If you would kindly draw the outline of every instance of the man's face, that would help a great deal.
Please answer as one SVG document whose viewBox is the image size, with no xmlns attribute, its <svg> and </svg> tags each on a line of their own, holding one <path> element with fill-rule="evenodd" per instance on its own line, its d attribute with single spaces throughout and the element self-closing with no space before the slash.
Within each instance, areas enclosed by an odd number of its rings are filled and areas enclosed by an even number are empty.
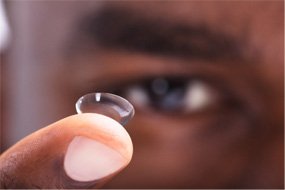
<svg viewBox="0 0 285 190">
<path fill-rule="evenodd" d="M 7 146 L 31 132 L 58 119 L 75 113 L 74 104 L 79 97 L 90 92 L 104 91 L 121 95 L 133 103 L 136 111 L 135 117 L 126 128 L 132 138 L 134 146 L 134 154 L 131 164 L 118 176 L 105 186 L 111 188 L 281 188 L 283 184 L 283 148 L 283 72 L 284 13 L 283 2 L 173 2 L 88 2 L 45 2 L 8 2 L 14 38 L 8 58 L 10 62 L 10 80 L 7 101 L 11 101 L 7 119 L 4 139 Z"/>
</svg>

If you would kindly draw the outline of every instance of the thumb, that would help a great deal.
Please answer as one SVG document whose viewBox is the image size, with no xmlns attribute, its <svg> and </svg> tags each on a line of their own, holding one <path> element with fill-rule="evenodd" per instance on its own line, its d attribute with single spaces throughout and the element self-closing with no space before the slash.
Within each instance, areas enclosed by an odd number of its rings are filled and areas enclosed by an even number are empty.
<svg viewBox="0 0 285 190">
<path fill-rule="evenodd" d="M 28 136 L 3 153 L 0 158 L 0 187 L 5 188 L 97 188 L 99 187 L 120 171 L 127 166 L 131 159 L 133 151 L 131 139 L 125 129 L 116 121 L 105 116 L 97 114 L 88 113 L 71 116 L 63 119 Z"/>
</svg>

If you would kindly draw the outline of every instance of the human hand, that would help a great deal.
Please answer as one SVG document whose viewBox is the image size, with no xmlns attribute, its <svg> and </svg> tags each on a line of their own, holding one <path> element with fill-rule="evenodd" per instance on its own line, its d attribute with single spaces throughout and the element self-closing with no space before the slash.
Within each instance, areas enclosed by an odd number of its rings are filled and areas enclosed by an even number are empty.
<svg viewBox="0 0 285 190">
<path fill-rule="evenodd" d="M 126 131 L 120 124 L 105 116 L 97 114 L 86 113 L 70 116 L 37 131 L 33 133 L 17 143 L 1 155 L 0 160 L 0 188 L 97 188 L 101 186 L 127 166 L 131 159 L 133 151 L 133 147 L 130 137 Z"/>
</svg>

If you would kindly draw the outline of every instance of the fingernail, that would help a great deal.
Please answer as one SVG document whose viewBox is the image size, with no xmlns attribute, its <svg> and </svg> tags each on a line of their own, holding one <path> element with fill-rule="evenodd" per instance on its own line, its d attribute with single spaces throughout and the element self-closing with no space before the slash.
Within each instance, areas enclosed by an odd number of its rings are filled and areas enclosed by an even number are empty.
<svg viewBox="0 0 285 190">
<path fill-rule="evenodd" d="M 84 182 L 89 181 L 98 180 L 109 175 L 114 173 L 126 165 L 126 159 L 122 156 L 115 150 L 100 142 L 81 136 L 76 136 L 71 142 L 68 147 L 65 155 L 64 162 L 64 168 L 67 175 L 74 180 Z"/>
</svg>

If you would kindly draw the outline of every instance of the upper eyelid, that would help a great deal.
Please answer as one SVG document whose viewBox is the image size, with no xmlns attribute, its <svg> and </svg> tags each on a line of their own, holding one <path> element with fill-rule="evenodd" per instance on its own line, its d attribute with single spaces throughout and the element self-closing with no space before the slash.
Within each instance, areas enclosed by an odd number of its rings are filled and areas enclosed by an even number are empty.
<svg viewBox="0 0 285 190">
<path fill-rule="evenodd" d="M 113 86 L 119 86 L 120 88 L 130 86 L 146 83 L 158 78 L 163 78 L 167 80 L 174 80 L 178 81 L 178 80 L 186 82 L 196 77 L 192 76 L 179 76 L 163 75 L 156 75 L 158 76 L 153 76 L 141 77 L 134 79 L 123 82 L 124 83 L 120 82 L 119 81 L 120 85 L 116 84 Z"/>
<path fill-rule="evenodd" d="M 150 83 L 156 79 L 164 79 L 169 81 L 173 83 L 180 83 L 180 85 L 184 85 L 186 86 L 190 81 L 197 80 L 203 81 L 207 83 L 207 81 L 202 79 L 202 77 L 188 76 L 180 76 L 162 75 L 157 75 L 159 76 L 155 76 L 143 78 L 138 78 L 134 80 L 126 81 L 122 83 L 109 86 L 109 88 L 113 89 L 114 92 L 118 91 L 122 91 L 123 89 L 130 88 L 135 86 L 139 86 L 146 87 L 145 85 L 150 85 Z"/>
</svg>

